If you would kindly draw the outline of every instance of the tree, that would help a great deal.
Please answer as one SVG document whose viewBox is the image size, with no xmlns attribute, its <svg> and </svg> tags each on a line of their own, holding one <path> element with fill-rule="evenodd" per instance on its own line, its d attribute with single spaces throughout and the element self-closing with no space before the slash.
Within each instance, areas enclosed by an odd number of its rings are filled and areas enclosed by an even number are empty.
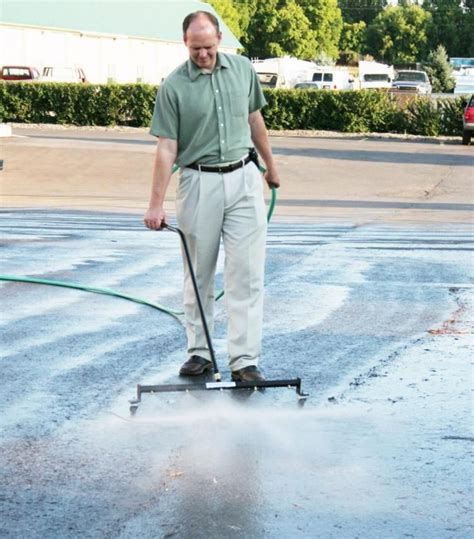
<svg viewBox="0 0 474 539">
<path fill-rule="evenodd" d="M 459 30 L 460 42 L 459 49 L 457 50 L 458 54 L 451 53 L 451 56 L 470 57 L 474 57 L 474 7 L 471 0 L 470 7 L 465 8 L 464 14 L 461 22 L 461 26 Z M 467 2 L 464 4 L 467 6 Z"/>
<path fill-rule="evenodd" d="M 439 44 L 444 45 L 447 51 L 448 56 L 469 57 L 474 57 L 474 0 L 463 0 L 459 3 L 453 0 L 430 0 L 428 8 L 432 14 L 433 18 L 433 26 L 431 34 L 432 42 L 432 49 Z"/>
<path fill-rule="evenodd" d="M 443 45 L 446 49 L 448 56 L 469 57 L 474 57 L 474 0 L 431 0 L 426 0 L 423 6 L 432 16 L 432 23 L 429 33 L 429 38 L 430 48 L 434 50 L 439 44 Z"/>
<path fill-rule="evenodd" d="M 239 17 L 239 24 L 242 32 L 242 36 L 245 36 L 251 21 L 255 14 L 257 7 L 258 0 L 234 0 L 233 3 L 238 13 Z"/>
<path fill-rule="evenodd" d="M 366 32 L 366 24 L 362 21 L 352 23 L 348 23 L 344 22 L 343 25 L 339 43 L 339 47 L 341 56 L 347 62 L 353 61 L 359 58 L 365 48 Z"/>
<path fill-rule="evenodd" d="M 342 16 L 337 4 L 337 0 L 268 0 L 264 2 L 255 0 L 236 0 L 235 4 L 241 14 L 241 28 L 245 30 L 241 40 L 245 47 L 247 55 L 260 57 L 292 55 L 302 59 L 311 60 L 324 55 L 332 59 L 338 58 L 338 45 L 342 24 Z"/>
<path fill-rule="evenodd" d="M 316 42 L 315 35 L 303 10 L 295 0 L 268 0 L 264 2 L 258 2 L 254 13 L 249 23 L 246 34 L 241 38 L 248 56 L 261 58 L 290 55 L 303 59 L 310 59 L 316 55 Z"/>
<path fill-rule="evenodd" d="M 240 16 L 238 11 L 231 0 L 207 0 L 207 3 L 211 5 L 223 20 L 235 36 L 239 39 L 242 35 L 242 30 L 240 24 Z"/>
<path fill-rule="evenodd" d="M 387 0 L 342 0 L 339 4 L 341 9 L 344 22 L 351 23 L 362 21 L 368 24 L 381 12 L 383 11 L 387 4 Z"/>
<path fill-rule="evenodd" d="M 427 33 L 431 20 L 431 14 L 417 5 L 390 6 L 379 14 L 367 28 L 367 52 L 379 60 L 390 63 L 409 63 L 421 61 L 425 58 L 428 52 L 427 46 L 428 42 Z"/>
<path fill-rule="evenodd" d="M 314 58 L 317 48 L 315 32 L 311 28 L 310 23 L 306 16 L 302 7 L 297 4 L 296 0 L 287 0 L 277 11 L 275 20 L 276 25 L 271 35 L 272 40 L 269 44 L 269 52 L 271 56 L 280 57 L 289 54 L 301 59 L 309 59 Z"/>
<path fill-rule="evenodd" d="M 441 44 L 435 50 L 430 52 L 426 61 L 423 65 L 430 79 L 434 92 L 449 92 L 453 90 L 455 85 L 455 81 L 452 74 L 452 66 L 450 65 L 448 56 L 445 48 Z"/>
<path fill-rule="evenodd" d="M 327 56 L 334 59 L 338 59 L 339 43 L 343 23 L 341 11 L 338 6 L 337 0 L 298 0 L 298 4 L 303 8 L 305 14 L 309 21 L 316 43 L 316 53 L 315 57 Z"/>
</svg>

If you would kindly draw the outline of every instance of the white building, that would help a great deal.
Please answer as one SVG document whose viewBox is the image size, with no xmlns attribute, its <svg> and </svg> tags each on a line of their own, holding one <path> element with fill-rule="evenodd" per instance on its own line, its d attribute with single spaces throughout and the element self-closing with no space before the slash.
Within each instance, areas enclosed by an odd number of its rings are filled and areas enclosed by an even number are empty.
<svg viewBox="0 0 474 539">
<path fill-rule="evenodd" d="M 187 14 L 199 10 L 215 12 L 211 5 L 198 1 L 164 0 L 96 0 L 29 1 L 17 0 L 1 0 L 0 15 L 0 65 L 20 65 L 36 67 L 41 72 L 46 66 L 69 67 L 82 67 L 90 83 L 105 83 L 109 82 L 126 83 L 141 82 L 157 84 L 188 57 L 188 52 L 182 41 L 182 21 Z M 223 21 L 218 16 L 223 34 L 221 48 L 223 52 L 236 53 L 241 45 Z"/>
</svg>

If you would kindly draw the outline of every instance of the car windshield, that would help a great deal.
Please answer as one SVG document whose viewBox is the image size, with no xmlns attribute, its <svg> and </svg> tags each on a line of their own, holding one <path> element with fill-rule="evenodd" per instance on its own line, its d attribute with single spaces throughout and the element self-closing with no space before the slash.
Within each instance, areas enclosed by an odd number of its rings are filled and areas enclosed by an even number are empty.
<svg viewBox="0 0 474 539">
<path fill-rule="evenodd" d="M 424 73 L 416 72 L 399 72 L 397 75 L 396 80 L 398 81 L 419 82 L 427 82 L 426 77 Z"/>
<path fill-rule="evenodd" d="M 364 81 L 369 82 L 379 81 L 388 82 L 389 79 L 387 74 L 365 74 L 363 77 Z"/>
<path fill-rule="evenodd" d="M 5 75 L 16 76 L 20 76 L 27 77 L 29 74 L 28 69 L 24 68 L 19 68 L 13 67 L 11 68 L 4 68 L 3 72 Z"/>
<path fill-rule="evenodd" d="M 30 78 L 30 71 L 28 68 L 16 67 L 5 67 L 7 68 L 3 68 L 2 72 L 4 76 L 11 76 L 25 78 Z M 35 69 L 31 69 L 31 76 L 33 77 L 37 76 L 37 73 Z"/>
</svg>

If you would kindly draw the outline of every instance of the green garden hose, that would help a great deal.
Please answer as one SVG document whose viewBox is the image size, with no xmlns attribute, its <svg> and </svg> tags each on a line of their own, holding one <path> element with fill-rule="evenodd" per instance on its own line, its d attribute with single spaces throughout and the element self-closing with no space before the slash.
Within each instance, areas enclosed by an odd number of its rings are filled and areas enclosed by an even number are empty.
<svg viewBox="0 0 474 539">
<path fill-rule="evenodd" d="M 176 317 L 184 313 L 163 306 L 159 304 L 140 298 L 121 293 L 110 289 L 93 287 L 74 283 L 54 280 L 49 280 L 37 278 L 22 277 L 10 275 L 0 275 L 0 280 L 5 281 L 22 282 L 26 283 L 41 284 L 61 287 L 81 290 L 94 293 L 118 297 L 149 306 Z"/>
<path fill-rule="evenodd" d="M 133 302 L 149 306 L 174 317 L 179 320 L 179 316 L 185 314 L 181 311 L 178 311 L 144 299 L 125 294 L 109 289 L 82 285 L 75 283 L 61 281 L 36 278 L 23 277 L 11 275 L 0 275 L 0 281 L 20 282 L 27 283 L 48 285 L 74 289 L 100 294 L 122 298 Z M 271 187 L 271 198 L 267 213 L 267 221 L 270 222 L 276 202 L 276 187 Z M 224 291 L 220 291 L 216 296 L 216 301 L 224 295 Z M 174 173 L 178 167 L 175 165 L 172 172 Z"/>
</svg>

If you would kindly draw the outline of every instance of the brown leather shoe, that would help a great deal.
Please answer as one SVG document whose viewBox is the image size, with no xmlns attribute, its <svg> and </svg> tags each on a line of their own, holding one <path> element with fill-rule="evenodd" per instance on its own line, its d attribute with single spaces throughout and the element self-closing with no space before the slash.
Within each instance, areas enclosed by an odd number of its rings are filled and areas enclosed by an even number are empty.
<svg viewBox="0 0 474 539">
<path fill-rule="evenodd" d="M 194 355 L 181 366 L 179 373 L 180 376 L 195 376 L 202 375 L 211 370 L 212 370 L 212 362 L 206 359 L 196 355 Z"/>
<path fill-rule="evenodd" d="M 251 382 L 261 382 L 265 381 L 265 378 L 258 368 L 255 366 L 249 366 L 232 372 L 232 381 Z"/>
</svg>

